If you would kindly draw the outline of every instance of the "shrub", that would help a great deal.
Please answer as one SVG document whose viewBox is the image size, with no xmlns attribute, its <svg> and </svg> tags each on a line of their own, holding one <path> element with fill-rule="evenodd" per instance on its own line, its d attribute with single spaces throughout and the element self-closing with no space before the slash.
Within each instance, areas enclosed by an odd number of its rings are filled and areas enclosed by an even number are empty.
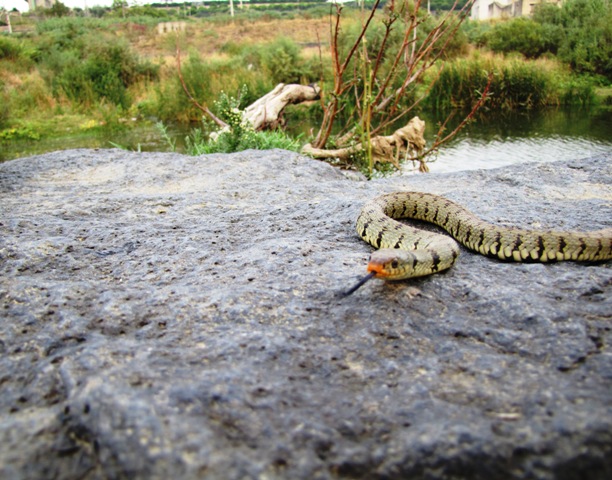
<svg viewBox="0 0 612 480">
<path fill-rule="evenodd" d="M 609 0 L 571 0 L 563 4 L 561 15 L 554 24 L 563 26 L 564 34 L 558 47 L 558 55 L 561 60 L 570 64 L 575 71 L 605 75 L 612 82 L 612 11 Z"/>
<path fill-rule="evenodd" d="M 17 60 L 21 56 L 22 50 L 21 44 L 16 40 L 10 37 L 0 36 L 0 60 L 4 59 L 13 61 Z"/>
<path fill-rule="evenodd" d="M 255 131 L 249 123 L 243 120 L 243 111 L 239 108 L 242 103 L 241 98 L 246 96 L 247 86 L 242 86 L 240 97 L 233 97 L 221 92 L 219 100 L 215 102 L 215 109 L 218 115 L 229 125 L 229 129 L 224 129 L 207 140 L 201 129 L 194 130 L 190 136 L 185 139 L 186 151 L 192 155 L 197 155 L 209 153 L 229 153 L 251 149 L 257 149 L 261 150 L 278 148 L 296 151 L 300 150 L 301 145 L 297 140 L 292 138 L 282 131 Z M 164 128 L 160 128 L 163 136 L 168 137 Z"/>
<path fill-rule="evenodd" d="M 427 100 L 429 106 L 436 109 L 444 109 L 458 107 L 468 107 L 475 103 L 486 86 L 487 82 L 487 76 L 492 67 L 492 62 L 478 57 L 474 57 L 469 59 L 458 59 L 446 63 L 443 69 L 434 74 L 438 76 L 429 93 Z"/>
<path fill-rule="evenodd" d="M 262 47 L 262 65 L 269 74 L 275 83 L 299 83 L 304 73 L 300 56 L 300 48 L 292 40 L 285 38 L 277 38 L 276 40 Z"/>
<path fill-rule="evenodd" d="M 487 83 L 489 74 L 493 75 L 486 106 L 491 109 L 535 108 L 551 104 L 587 104 L 592 102 L 594 97 L 592 81 L 585 79 L 581 80 L 571 75 L 558 63 L 545 60 L 526 61 L 522 58 L 486 57 L 475 55 L 466 59 L 458 59 L 447 63 L 440 72 L 427 98 L 429 106 L 438 109 L 444 109 L 458 107 L 471 107 L 479 98 Z"/>
<path fill-rule="evenodd" d="M 248 87 L 248 95 L 241 97 L 244 105 L 251 103 L 270 91 L 276 85 L 261 69 L 248 67 L 241 57 L 205 61 L 198 52 L 192 51 L 189 56 L 182 62 L 182 76 L 191 95 L 197 100 L 199 104 L 211 107 L 222 92 L 239 93 L 243 84 Z M 156 97 L 154 101 L 142 106 L 146 108 L 145 113 L 155 116 L 164 121 L 176 121 L 187 122 L 200 120 L 202 113 L 197 107 L 193 105 L 185 94 L 174 67 L 166 73 L 173 78 L 161 83 L 156 87 Z"/>
<path fill-rule="evenodd" d="M 500 23 L 494 26 L 486 35 L 488 46 L 495 52 L 502 53 L 519 52 L 528 58 L 537 58 L 545 52 L 555 52 L 560 30 L 553 28 L 548 28 L 528 18 L 523 17 L 519 17 L 506 22 Z"/>
<path fill-rule="evenodd" d="M 82 36 L 73 44 L 81 47 L 77 49 L 64 46 L 63 42 L 57 43 L 41 62 L 47 73 L 46 78 L 51 85 L 56 96 L 64 94 L 71 100 L 81 104 L 89 105 L 102 99 L 127 109 L 131 103 L 127 89 L 131 85 L 140 80 L 158 78 L 158 68 L 147 62 L 141 62 L 131 50 L 126 42 L 112 37 L 105 38 L 102 43 L 98 35 L 92 34 L 87 36 Z"/>
<path fill-rule="evenodd" d="M 31 125 L 23 124 L 4 129 L 0 131 L 0 143 L 7 143 L 16 140 L 40 140 L 40 134 L 32 129 Z"/>
<path fill-rule="evenodd" d="M 277 148 L 299 152 L 301 148 L 301 143 L 297 140 L 292 138 L 282 131 L 264 131 L 252 132 L 248 135 L 244 135 L 240 137 L 235 136 L 228 132 L 222 134 L 215 140 L 206 140 L 201 130 L 196 129 L 185 140 L 186 149 L 188 154 L 193 155 L 197 155 L 215 153 L 230 153 L 250 149 L 265 150 Z"/>
<path fill-rule="evenodd" d="M 260 69 L 272 83 L 308 83 L 320 79 L 317 71 L 310 68 L 310 64 L 304 61 L 301 56 L 301 49 L 294 41 L 288 38 L 280 37 L 269 43 L 250 45 L 233 41 L 228 42 L 222 46 L 222 52 L 232 56 L 235 60 L 248 68 Z"/>
<path fill-rule="evenodd" d="M 612 8 L 610 8 L 610 0 L 567 0 L 560 8 L 552 5 L 539 5 L 534 12 L 533 19 L 521 17 L 506 21 L 493 26 L 491 30 L 476 37 L 494 51 L 502 53 L 519 52 L 529 58 L 536 58 L 546 53 L 554 54 L 562 61 L 570 65 L 575 72 L 603 75 L 612 82 Z"/>
<path fill-rule="evenodd" d="M 18 88 L 9 89 L 5 99 L 10 108 L 12 115 L 23 117 L 31 116 L 33 112 L 37 113 L 52 108 L 55 103 L 51 93 L 46 83 L 40 76 L 36 70 L 31 71 L 20 75 Z"/>
</svg>

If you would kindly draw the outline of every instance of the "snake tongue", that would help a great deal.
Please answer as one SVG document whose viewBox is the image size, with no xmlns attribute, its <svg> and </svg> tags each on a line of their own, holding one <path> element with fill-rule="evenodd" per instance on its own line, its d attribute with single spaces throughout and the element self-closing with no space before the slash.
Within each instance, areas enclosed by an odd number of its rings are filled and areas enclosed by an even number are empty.
<svg viewBox="0 0 612 480">
<path fill-rule="evenodd" d="M 370 272 L 369 274 L 359 280 L 355 285 L 345 292 L 342 293 L 342 296 L 345 297 L 350 295 L 353 293 L 368 281 L 376 276 L 376 272 Z"/>
</svg>

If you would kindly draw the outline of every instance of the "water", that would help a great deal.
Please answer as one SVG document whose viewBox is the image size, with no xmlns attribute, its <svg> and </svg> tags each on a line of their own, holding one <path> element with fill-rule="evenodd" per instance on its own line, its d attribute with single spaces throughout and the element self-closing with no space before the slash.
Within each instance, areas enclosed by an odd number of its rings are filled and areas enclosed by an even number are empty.
<svg viewBox="0 0 612 480">
<path fill-rule="evenodd" d="M 541 111 L 491 115 L 477 120 L 467 126 L 449 143 L 442 147 L 435 160 L 428 164 L 431 172 L 443 172 L 495 168 L 520 163 L 579 159 L 602 153 L 612 153 L 612 109 L 586 110 L 548 109 Z M 422 115 L 427 124 L 426 137 L 430 145 L 435 132 L 433 126 L 443 119 Z M 412 173 L 415 169 L 409 164 L 404 167 L 404 173 Z M 448 131 L 452 130 L 455 125 L 450 124 Z"/>
<path fill-rule="evenodd" d="M 442 147 L 436 159 L 428 165 L 432 172 L 446 172 L 486 168 L 494 168 L 523 162 L 540 162 L 583 158 L 599 153 L 612 152 L 612 108 L 595 110 L 581 109 L 549 109 L 541 111 L 506 114 L 488 114 L 468 125 L 449 143 Z M 69 148 L 112 148 L 114 144 L 134 151 L 168 151 L 169 147 L 154 125 L 142 125 L 119 133 L 110 132 L 94 135 L 76 135 L 37 141 L 16 141 L 0 146 L 0 161 Z M 429 145 L 434 138 L 437 123 L 445 119 L 421 113 L 420 117 L 427 121 L 426 135 Z M 184 138 L 189 132 L 189 128 L 176 128 L 170 131 L 180 148 Z M 447 131 L 451 131 L 461 119 L 458 113 L 449 123 Z M 413 169 L 411 164 L 406 164 L 404 173 L 411 173 Z"/>
<path fill-rule="evenodd" d="M 122 131 L 103 131 L 72 134 L 53 138 L 44 138 L 40 140 L 26 140 L 12 141 L 8 143 L 0 144 L 0 161 L 35 155 L 60 150 L 83 148 L 113 148 L 118 145 L 129 150 L 138 151 L 166 151 L 170 148 L 161 138 L 158 129 L 153 125 L 148 124 L 127 128 Z"/>
</svg>

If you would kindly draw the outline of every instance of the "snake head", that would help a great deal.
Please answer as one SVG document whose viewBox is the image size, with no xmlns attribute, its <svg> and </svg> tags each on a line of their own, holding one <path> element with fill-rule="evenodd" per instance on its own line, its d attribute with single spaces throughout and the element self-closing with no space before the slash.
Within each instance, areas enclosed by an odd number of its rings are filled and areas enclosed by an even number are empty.
<svg viewBox="0 0 612 480">
<path fill-rule="evenodd" d="M 409 251 L 398 249 L 381 249 L 372 253 L 367 268 L 368 272 L 373 273 L 375 277 L 387 280 L 399 280 L 416 276 L 415 269 L 417 262 L 416 255 Z"/>
<path fill-rule="evenodd" d="M 353 293 L 368 281 L 373 278 L 380 278 L 386 280 L 399 280 L 416 276 L 423 275 L 416 272 L 415 268 L 418 262 L 417 255 L 409 251 L 397 249 L 381 249 L 372 253 L 367 268 L 369 274 L 359 280 L 355 285 L 345 292 L 341 292 L 341 296 L 345 297 Z"/>
</svg>

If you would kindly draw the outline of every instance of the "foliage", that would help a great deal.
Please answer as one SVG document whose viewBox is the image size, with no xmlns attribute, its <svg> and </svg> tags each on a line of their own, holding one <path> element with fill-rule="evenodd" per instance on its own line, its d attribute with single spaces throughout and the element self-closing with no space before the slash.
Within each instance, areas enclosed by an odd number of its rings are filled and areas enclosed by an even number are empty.
<svg viewBox="0 0 612 480">
<path fill-rule="evenodd" d="M 16 39 L 11 37 L 5 36 L 0 36 L 0 60 L 4 60 L 15 61 L 19 59 L 22 55 L 23 49 L 21 43 Z"/>
<path fill-rule="evenodd" d="M 188 90 L 193 98 L 201 105 L 213 105 L 223 91 L 230 92 L 238 92 L 245 84 L 249 93 L 242 98 L 244 102 L 252 101 L 270 91 L 275 85 L 260 69 L 251 68 L 243 63 L 240 57 L 234 57 L 227 59 L 220 59 L 204 60 L 198 52 L 192 51 L 181 69 L 183 79 Z M 143 113 L 154 115 L 164 121 L 181 121 L 186 122 L 199 120 L 201 113 L 184 93 L 179 79 L 175 76 L 172 80 L 156 85 L 156 99 L 147 105 Z"/>
<path fill-rule="evenodd" d="M 141 80 L 152 80 L 158 77 L 158 68 L 148 62 L 141 62 L 133 52 L 126 41 L 107 34 L 86 28 L 87 22 L 59 19 L 55 22 L 45 22 L 39 26 L 45 40 L 41 42 L 37 53 L 37 59 L 42 71 L 56 97 L 65 95 L 71 100 L 83 105 L 90 105 L 101 100 L 108 101 L 123 108 L 128 108 L 131 103 L 127 90 L 129 86 Z"/>
<path fill-rule="evenodd" d="M 246 92 L 240 96 L 245 107 L 270 91 L 279 83 L 311 83 L 316 81 L 322 76 L 318 59 L 307 61 L 302 59 L 299 46 L 292 40 L 279 36 L 271 42 L 251 44 L 231 41 L 224 44 L 221 51 L 225 56 L 218 58 L 207 59 L 197 51 L 191 50 L 187 59 L 181 67 L 181 73 L 187 89 L 192 97 L 201 105 L 213 105 L 221 96 L 223 92 L 238 92 L 246 85 Z M 179 78 L 174 79 L 156 86 L 156 100 L 143 105 L 143 113 L 154 115 L 164 121 L 198 121 L 201 112 L 184 94 Z"/>
<path fill-rule="evenodd" d="M 528 58 L 536 58 L 547 52 L 554 52 L 558 39 L 556 39 L 557 35 L 552 35 L 557 31 L 553 31 L 545 26 L 525 17 L 520 17 L 510 21 L 501 23 L 497 25 L 486 34 L 486 42 L 493 51 L 506 53 L 513 52 L 520 52 Z"/>
<path fill-rule="evenodd" d="M 482 47 L 486 46 L 488 36 L 489 32 L 494 25 L 490 22 L 486 22 L 466 19 L 462 25 L 461 30 L 466 37 L 469 44 L 476 47 Z"/>
<path fill-rule="evenodd" d="M 609 0 L 570 0 L 563 5 L 561 21 L 557 25 L 561 25 L 565 31 L 558 49 L 558 54 L 560 59 L 569 63 L 575 71 L 601 74 L 612 81 L 612 7 Z"/>
<path fill-rule="evenodd" d="M 461 0 L 455 4 L 456 0 L 431 0 L 429 3 L 430 9 L 433 11 L 449 11 L 455 8 L 460 8 L 464 7 L 469 0 Z"/>
<path fill-rule="evenodd" d="M 544 4 L 537 8 L 532 19 L 520 17 L 494 25 L 480 40 L 495 52 L 519 52 L 529 58 L 537 58 L 546 53 L 556 55 L 562 61 L 568 63 L 575 72 L 602 75 L 612 82 L 612 9 L 611 0 L 568 0 L 560 7 Z"/>
<path fill-rule="evenodd" d="M 592 102 L 594 85 L 591 80 L 584 78 L 579 79 L 554 62 L 547 60 L 526 61 L 520 57 L 484 56 L 476 54 L 470 57 L 457 59 L 447 63 L 433 75 L 437 76 L 427 99 L 427 104 L 436 109 L 460 108 L 472 106 L 480 97 L 491 73 L 490 93 L 486 103 L 486 108 L 504 110 L 540 108 L 547 105 L 572 104 L 587 104 Z"/>
<path fill-rule="evenodd" d="M 198 155 L 206 153 L 229 153 L 251 149 L 256 149 L 260 150 L 276 148 L 298 151 L 301 146 L 299 142 L 281 131 L 255 131 L 250 123 L 244 119 L 242 110 L 240 110 L 241 98 L 247 95 L 247 87 L 243 86 L 240 97 L 232 97 L 222 92 L 219 99 L 215 104 L 215 109 L 220 118 L 227 123 L 229 127 L 219 130 L 206 141 L 201 130 L 195 129 L 185 142 L 187 152 L 193 155 Z"/>
<path fill-rule="evenodd" d="M 59 1 L 56 1 L 49 9 L 45 11 L 46 15 L 57 17 L 61 17 L 66 16 L 70 14 L 70 9 L 66 5 Z"/>
<path fill-rule="evenodd" d="M 24 140 L 36 140 L 40 139 L 40 135 L 27 125 L 22 126 L 12 127 L 0 131 L 0 143 L 4 143 L 15 140 L 19 139 Z"/>
<path fill-rule="evenodd" d="M 4 87 L 1 81 L 0 82 L 0 128 L 6 125 L 11 113 L 10 110 L 10 106 L 6 98 L 7 94 L 3 91 Z"/>
<path fill-rule="evenodd" d="M 190 136 L 185 139 L 186 152 L 191 155 L 197 155 L 213 153 L 229 153 L 250 149 L 265 150 L 275 148 L 299 152 L 301 148 L 300 142 L 281 131 L 257 131 L 247 137 L 236 143 L 225 134 L 220 135 L 217 140 L 206 140 L 201 129 L 195 129 Z"/>
<path fill-rule="evenodd" d="M 301 67 L 300 49 L 295 42 L 287 38 L 280 37 L 262 49 L 261 56 L 262 66 L 269 72 L 271 77 L 275 83 L 299 83 L 304 73 Z"/>
<path fill-rule="evenodd" d="M 424 98 L 420 106 L 472 106 L 484 89 L 488 73 L 492 73 L 492 95 L 487 104 L 489 109 L 534 108 L 546 104 L 586 104 L 592 102 L 594 85 L 605 86 L 611 59 L 610 0 L 568 0 L 562 9 L 544 4 L 532 18 L 497 22 L 465 22 L 459 31 L 452 28 L 442 32 L 438 27 L 441 21 L 456 25 L 457 16 L 427 15 L 424 0 L 415 14 L 414 3 L 397 0 L 377 9 L 361 43 L 350 54 L 367 18 L 354 6 L 343 6 L 337 41 L 338 57 L 353 55 L 339 80 L 346 91 L 334 98 L 334 61 L 320 62 L 328 58 L 326 46 L 312 48 L 312 36 L 285 34 L 250 37 L 249 22 L 258 19 L 323 16 L 335 11 L 335 7 L 320 2 L 309 10 L 290 4 L 281 12 L 272 5 L 238 10 L 235 19 L 212 8 L 196 7 L 196 14 L 213 12 L 213 17 L 187 19 L 187 32 L 178 38 L 187 53 L 183 71 L 189 89 L 200 102 L 216 111 L 215 102 L 223 91 L 237 93 L 245 83 L 249 91 L 240 95 L 239 110 L 271 90 L 279 82 L 318 83 L 323 87 L 325 108 L 337 97 L 338 108 L 327 146 L 341 139 L 336 132 L 348 133 L 356 143 L 365 143 L 385 121 L 378 100 L 390 98 L 390 92 L 402 92 L 401 96 L 388 101 L 397 115 L 409 113 Z M 5 130 L 4 137 L 27 138 L 27 131 L 19 128 L 27 124 L 34 133 L 59 132 L 68 122 L 58 118 L 79 118 L 78 123 L 88 120 L 105 128 L 127 128 L 121 117 L 135 117 L 183 123 L 200 121 L 202 113 L 185 97 L 172 59 L 177 43 L 173 35 L 157 36 L 155 26 L 164 17 L 179 15 L 178 11 L 146 5 L 126 8 L 126 18 L 109 16 L 110 8 L 88 9 L 98 17 L 67 16 L 11 18 L 34 29 L 12 35 L 0 34 L 0 128 Z M 506 57 L 463 59 L 469 43 L 505 52 Z M 279 145 L 285 140 L 273 133 L 254 137 L 250 145 Z M 194 151 L 206 144 L 209 127 L 189 136 Z M 569 75 L 569 70 L 553 65 L 552 55 L 556 55 L 583 76 Z M 237 141 L 225 138 L 214 147 L 223 150 L 235 148 Z M 442 33 L 428 51 L 419 49 L 438 32 Z M 518 60 L 517 50 L 529 57 L 539 57 L 536 62 Z M 441 2 L 431 1 L 432 11 L 441 11 Z M 417 55 L 419 51 L 429 53 L 433 63 Z M 327 26 L 320 31 L 323 44 L 328 31 Z M 308 123 L 295 121 L 294 113 L 288 114 L 289 123 Z M 401 50 L 398 70 L 394 65 L 397 52 Z M 135 53 L 137 49 L 152 60 L 144 60 Z M 320 114 L 321 104 L 310 106 Z M 447 65 L 439 71 L 443 59 Z"/>
<path fill-rule="evenodd" d="M 313 69 L 302 59 L 300 47 L 292 40 L 283 36 L 275 38 L 272 42 L 254 44 L 231 41 L 222 46 L 222 52 L 229 54 L 240 63 L 249 67 L 247 68 L 261 70 L 264 75 L 274 83 L 308 83 L 319 79 L 318 70 Z"/>
<path fill-rule="evenodd" d="M 139 17 L 139 16 L 155 18 L 160 19 L 166 19 L 170 17 L 169 13 L 165 9 L 154 8 L 148 4 L 147 5 L 137 6 L 137 5 L 130 7 L 128 12 L 130 17 Z"/>
</svg>

